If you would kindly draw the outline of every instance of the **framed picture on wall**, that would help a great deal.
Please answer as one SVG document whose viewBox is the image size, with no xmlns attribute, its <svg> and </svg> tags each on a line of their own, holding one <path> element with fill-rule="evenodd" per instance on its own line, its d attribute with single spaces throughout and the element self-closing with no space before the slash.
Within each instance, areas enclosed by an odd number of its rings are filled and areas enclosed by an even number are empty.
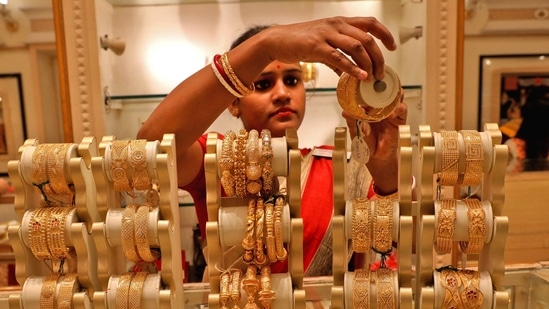
<svg viewBox="0 0 549 309">
<path fill-rule="evenodd" d="M 26 138 L 26 129 L 22 81 L 20 72 L 11 74 L 0 74 L 0 174 L 7 174 L 7 162 L 18 158 L 18 149 L 23 143 Z"/>
</svg>

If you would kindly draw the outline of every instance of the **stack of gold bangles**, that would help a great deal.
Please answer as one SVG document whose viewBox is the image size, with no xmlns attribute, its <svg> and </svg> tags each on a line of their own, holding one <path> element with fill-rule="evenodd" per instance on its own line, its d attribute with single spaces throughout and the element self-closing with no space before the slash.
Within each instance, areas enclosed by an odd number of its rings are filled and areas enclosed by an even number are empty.
<svg viewBox="0 0 549 309">
<path fill-rule="evenodd" d="M 113 182 L 114 189 L 119 192 L 131 192 L 135 190 L 144 191 L 152 189 L 152 182 L 148 172 L 148 162 L 146 146 L 147 140 L 114 140 L 111 144 L 110 170 Z"/>
<path fill-rule="evenodd" d="M 39 301 L 41 309 L 69 309 L 74 307 L 72 301 L 74 293 L 78 291 L 80 287 L 77 276 L 76 274 L 72 273 L 63 274 L 59 273 L 53 273 L 45 277 L 40 292 Z"/>
<path fill-rule="evenodd" d="M 31 211 L 29 225 L 28 229 L 29 233 L 29 246 L 34 256 L 39 260 L 57 260 L 72 259 L 74 256 L 74 249 L 67 246 L 65 237 L 66 225 L 69 219 L 69 215 L 74 211 L 74 207 L 62 206 L 56 207 L 40 207 Z"/>
<path fill-rule="evenodd" d="M 371 308 L 372 297 L 375 297 L 375 307 L 379 309 L 393 309 L 397 308 L 397 304 L 398 292 L 396 288 L 397 284 L 396 272 L 388 268 L 383 267 L 373 271 L 367 268 L 363 269 L 356 269 L 354 272 L 353 283 L 352 308 L 364 309 Z M 376 286 L 374 290 L 370 290 L 372 286 Z"/>
<path fill-rule="evenodd" d="M 441 165 L 440 172 L 438 176 L 438 184 L 444 186 L 454 186 L 459 185 L 470 186 L 479 185 L 482 181 L 483 175 L 484 149 L 481 136 L 479 132 L 474 130 L 463 130 L 459 131 L 440 131 L 441 143 L 440 155 L 441 161 Z M 465 162 L 464 167 L 460 167 L 460 159 L 461 153 L 460 140 L 462 140 L 465 153 Z"/>
<path fill-rule="evenodd" d="M 440 284 L 444 289 L 444 296 L 441 308 L 463 308 L 480 309 L 484 300 L 484 296 L 480 288 L 480 272 L 467 269 L 457 269 L 451 266 L 440 268 Z"/>
<path fill-rule="evenodd" d="M 141 308 L 141 297 L 143 290 L 145 281 L 148 275 L 147 272 L 128 272 L 122 274 L 119 278 L 117 287 L 116 289 L 115 306 L 118 309 L 124 309 Z"/>
<path fill-rule="evenodd" d="M 156 251 L 152 251 L 148 239 L 149 218 L 153 205 L 149 202 L 145 203 L 140 205 L 134 204 L 130 204 L 125 207 L 122 213 L 121 230 L 121 239 L 123 252 L 126 258 L 132 262 L 137 263 L 142 261 L 147 262 L 154 262 L 159 256 Z"/>
</svg>

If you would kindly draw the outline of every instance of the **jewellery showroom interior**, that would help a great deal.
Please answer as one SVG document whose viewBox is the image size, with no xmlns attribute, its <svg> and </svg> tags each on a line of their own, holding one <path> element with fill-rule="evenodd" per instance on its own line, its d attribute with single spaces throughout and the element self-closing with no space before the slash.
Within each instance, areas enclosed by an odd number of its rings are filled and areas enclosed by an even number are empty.
<svg viewBox="0 0 549 309">
<path fill-rule="evenodd" d="M 0 0 L 0 308 L 379 308 L 549 308 L 549 207 L 547 160 L 513 160 L 506 139 L 513 137 L 521 123 L 510 110 L 502 111 L 511 93 L 549 85 L 549 4 L 544 0 L 368 0 L 356 1 L 72 0 Z M 356 15 L 374 16 L 393 32 L 399 46 L 395 52 L 383 51 L 387 68 L 382 87 L 337 75 L 321 63 L 301 63 L 306 83 L 307 114 L 299 130 L 288 130 L 284 137 L 272 137 L 264 132 L 240 131 L 241 123 L 225 111 L 206 132 L 236 132 L 223 140 L 209 133 L 204 162 L 208 219 L 204 234 L 200 231 L 192 197 L 177 186 L 174 134 L 165 134 L 160 141 L 136 140 L 137 130 L 166 94 L 184 78 L 212 62 L 214 55 L 226 50 L 235 34 L 253 24 L 289 23 L 339 15 Z M 307 276 L 303 268 L 303 222 L 300 216 L 302 170 L 300 149 L 319 145 L 332 145 L 331 160 L 333 165 L 332 266 L 331 276 Z M 350 195 L 358 161 L 368 150 L 351 138 L 341 110 L 365 121 L 377 121 L 389 114 L 400 100 L 400 86 L 408 109 L 407 124 L 399 126 L 398 193 L 370 199 Z M 244 268 L 224 264 L 228 247 L 241 247 Z M 268 194 L 277 179 L 287 185 L 284 191 L 269 198 L 250 199 L 250 194 Z M 352 267 L 349 258 L 353 252 L 371 262 L 369 268 Z M 222 186 L 228 194 L 226 175 L 233 171 L 237 184 L 233 194 L 221 195 Z M 287 262 L 287 272 L 272 272 L 268 262 Z M 261 171 L 254 174 L 228 166 L 232 162 Z"/>
</svg>

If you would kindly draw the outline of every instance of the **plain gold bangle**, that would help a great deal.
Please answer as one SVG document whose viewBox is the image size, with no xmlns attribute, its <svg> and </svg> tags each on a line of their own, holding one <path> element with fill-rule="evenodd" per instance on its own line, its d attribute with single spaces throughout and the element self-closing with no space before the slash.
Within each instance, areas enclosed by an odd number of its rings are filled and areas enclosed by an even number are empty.
<svg viewBox="0 0 549 309">
<path fill-rule="evenodd" d="M 41 288 L 39 301 L 40 303 L 40 309 L 52 309 L 56 308 L 55 303 L 55 297 L 57 293 L 57 284 L 60 274 L 58 273 L 54 273 L 45 277 L 43 284 Z"/>
<path fill-rule="evenodd" d="M 267 258 L 264 252 L 264 241 L 263 243 L 265 220 L 265 208 L 263 200 L 259 198 L 256 205 L 256 211 L 255 234 L 255 258 L 254 260 L 256 265 L 260 266 L 265 264 L 267 262 Z"/>
<path fill-rule="evenodd" d="M 132 262 L 136 263 L 140 261 L 140 258 L 137 252 L 136 247 L 134 228 L 135 228 L 135 216 L 137 205 L 135 204 L 130 204 L 125 207 L 122 214 L 121 231 L 121 239 L 122 247 L 125 257 Z"/>
<path fill-rule="evenodd" d="M 147 277 L 148 273 L 146 272 L 136 272 L 132 278 L 130 284 L 128 298 L 128 308 L 131 309 L 137 308 L 141 308 L 141 298 L 144 286 L 144 282 Z"/>
<path fill-rule="evenodd" d="M 268 197 L 272 194 L 273 182 L 273 177 L 274 177 L 272 165 L 273 157 L 273 153 L 271 139 L 271 132 L 267 129 L 263 129 L 260 134 L 260 138 L 262 142 L 262 177 L 261 175 L 263 185 L 262 190 Z"/>
<path fill-rule="evenodd" d="M 135 242 L 137 249 L 138 254 L 143 261 L 148 262 L 152 262 L 156 260 L 156 257 L 151 253 L 148 237 L 148 227 L 150 210 L 151 206 L 147 204 L 139 206 L 135 212 L 134 231 L 135 238 Z"/>
<path fill-rule="evenodd" d="M 45 207 L 40 207 L 32 210 L 31 216 L 29 224 L 29 246 L 34 256 L 39 260 L 45 260 L 53 258 L 51 254 L 47 245 L 47 231 L 48 219 L 49 213 Z"/>
<path fill-rule="evenodd" d="M 270 262 L 277 262 L 276 252 L 276 248 L 274 230 L 274 207 L 272 199 L 269 200 L 264 203 L 265 211 L 265 225 L 266 233 L 265 242 L 266 246 L 267 256 Z"/>
<path fill-rule="evenodd" d="M 130 164 L 133 171 L 132 178 L 133 184 L 133 188 L 137 190 L 149 190 L 152 186 L 151 180 L 148 174 L 147 167 L 147 162 L 146 149 L 147 141 L 143 139 L 138 140 L 134 140 L 130 141 Z"/>
<path fill-rule="evenodd" d="M 61 280 L 58 294 L 57 299 L 57 309 L 73 309 L 72 299 L 74 294 L 78 288 L 77 274 L 73 273 L 69 273 L 62 276 Z"/>
<path fill-rule="evenodd" d="M 451 269 L 442 269 L 440 276 L 440 283 L 445 290 L 445 295 L 441 307 L 442 309 L 463 308 L 461 297 L 459 293 L 459 289 L 463 284 L 457 270 Z"/>
<path fill-rule="evenodd" d="M 393 200 L 389 199 L 375 199 L 374 202 L 374 209 L 373 228 L 372 232 L 373 236 L 373 249 L 378 253 L 382 253 L 382 254 L 390 252 L 392 249 L 392 240 L 393 218 Z"/>
<path fill-rule="evenodd" d="M 65 234 L 65 228 L 69 213 L 75 208 L 71 207 L 49 207 L 51 208 L 46 208 L 49 213 L 49 217 L 48 221 L 46 237 L 47 244 L 52 256 L 52 258 L 60 260 L 63 259 L 72 259 L 72 254 L 71 249 L 66 245 Z"/>
<path fill-rule="evenodd" d="M 439 211 L 437 215 L 437 224 L 435 230 L 435 248 L 438 254 L 445 254 L 451 252 L 455 229 L 456 213 L 456 201 L 453 199 L 441 199 L 440 202 L 440 207 Z"/>
<path fill-rule="evenodd" d="M 458 139 L 458 133 L 455 131 L 441 131 L 440 134 L 442 143 L 441 156 L 441 171 L 439 175 L 439 185 L 447 185 L 451 186 L 456 185 L 458 180 L 459 174 L 459 159 L 460 153 Z"/>
<path fill-rule="evenodd" d="M 244 262 L 249 263 L 253 262 L 254 257 L 255 241 L 255 223 L 256 203 L 256 199 L 251 199 L 248 203 L 247 214 L 247 218 L 246 233 L 242 243 L 245 252 L 244 253 L 243 258 Z"/>
<path fill-rule="evenodd" d="M 113 140 L 111 146 L 111 172 L 114 184 L 113 185 L 115 190 L 119 192 L 125 192 L 132 191 L 133 189 L 130 184 L 128 176 L 128 166 L 127 162 L 128 156 L 128 151 L 129 141 L 125 140 Z"/>
<path fill-rule="evenodd" d="M 396 299 L 393 274 L 393 271 L 387 268 L 379 268 L 376 272 L 376 283 L 377 295 L 376 299 L 377 303 L 377 309 L 392 309 L 396 308 Z"/>
<path fill-rule="evenodd" d="M 131 282 L 135 273 L 129 272 L 122 274 L 119 279 L 116 291 L 115 304 L 115 309 L 134 309 L 129 306 L 129 298 Z"/>
<path fill-rule="evenodd" d="M 236 134 L 230 129 L 225 135 L 223 140 L 221 157 L 219 161 L 220 166 L 221 170 L 221 183 L 226 195 L 230 197 L 235 196 L 235 179 L 232 172 L 235 163 L 234 160 L 234 154 L 233 150 L 234 146 L 234 142 L 236 138 Z"/>
<path fill-rule="evenodd" d="M 469 241 L 460 241 L 460 247 L 462 251 L 467 254 L 476 254 L 480 253 L 484 245 L 484 240 L 487 228 L 485 220 L 485 212 L 479 199 L 472 198 L 470 199 L 465 199 L 463 200 L 467 206 L 468 224 Z"/>
<path fill-rule="evenodd" d="M 370 269 L 355 269 L 354 273 L 353 284 L 353 308 L 370 308 Z"/>
<path fill-rule="evenodd" d="M 371 231 L 370 208 L 370 203 L 368 199 L 358 197 L 360 198 L 355 198 L 352 202 L 353 209 L 352 214 L 352 235 L 351 239 L 352 243 L 352 247 L 354 251 L 360 253 L 364 253 L 368 252 L 371 248 Z"/>
<path fill-rule="evenodd" d="M 283 228 L 282 215 L 283 217 L 283 209 L 285 202 L 284 197 L 278 196 L 275 201 L 274 212 L 274 228 L 275 238 L 276 254 L 278 261 L 282 261 L 286 259 L 288 254 L 286 248 L 284 247 Z"/>
<path fill-rule="evenodd" d="M 235 163 L 234 169 L 235 185 L 236 197 L 242 198 L 246 196 L 246 156 L 245 158 L 246 142 L 248 137 L 248 133 L 245 129 L 241 129 L 238 134 L 236 140 L 234 157 L 235 155 Z"/>
<path fill-rule="evenodd" d="M 465 171 L 463 178 L 462 184 L 466 186 L 471 186 L 480 184 L 482 181 L 483 170 L 484 154 L 484 149 L 482 143 L 481 137 L 479 132 L 474 130 L 461 130 L 460 133 L 462 136 L 464 141 L 466 154 Z"/>
</svg>

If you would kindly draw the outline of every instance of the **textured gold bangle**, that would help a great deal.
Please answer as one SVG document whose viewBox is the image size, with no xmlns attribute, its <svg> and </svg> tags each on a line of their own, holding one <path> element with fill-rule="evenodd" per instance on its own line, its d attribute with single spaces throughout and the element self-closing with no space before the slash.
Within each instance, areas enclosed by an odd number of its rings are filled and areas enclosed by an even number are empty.
<svg viewBox="0 0 549 309">
<path fill-rule="evenodd" d="M 238 77 L 230 64 L 228 57 L 228 52 L 225 52 L 221 57 L 221 62 L 224 70 L 228 76 L 231 82 L 231 83 L 242 96 L 246 96 L 252 94 L 255 90 L 254 84 L 252 84 L 248 87 L 242 83 L 242 82 Z"/>
<path fill-rule="evenodd" d="M 230 298 L 230 275 L 228 271 L 224 271 L 220 276 L 220 291 L 219 296 L 221 305 L 220 309 L 228 309 L 227 305 L 228 301 Z"/>
<path fill-rule="evenodd" d="M 376 272 L 376 285 L 377 293 L 376 297 L 377 309 L 392 309 L 396 308 L 396 293 L 394 284 L 393 271 L 387 268 L 379 268 Z"/>
<path fill-rule="evenodd" d="M 268 196 L 272 195 L 273 181 L 273 177 L 274 177 L 272 165 L 273 157 L 273 153 L 271 139 L 271 132 L 267 129 L 263 129 L 260 136 L 262 147 L 262 158 L 261 162 L 262 166 L 262 177 L 261 175 L 262 183 L 262 191 Z"/>
<path fill-rule="evenodd" d="M 49 211 L 48 213 L 47 208 L 41 207 L 42 208 L 37 208 L 32 211 L 30 220 L 29 225 L 29 246 L 34 256 L 39 260 L 45 260 L 53 258 L 51 254 L 47 245 L 47 230 Z"/>
<path fill-rule="evenodd" d="M 128 304 L 128 308 L 131 309 L 137 308 L 141 308 L 141 298 L 143 290 L 145 280 L 148 274 L 147 272 L 138 272 L 134 274 L 133 279 L 131 279 L 128 298 L 129 299 Z"/>
<path fill-rule="evenodd" d="M 246 156 L 245 158 L 246 142 L 248 137 L 248 133 L 245 129 L 241 129 L 237 137 L 235 145 L 235 161 L 234 170 L 235 184 L 236 196 L 242 198 L 246 196 Z"/>
<path fill-rule="evenodd" d="M 283 228 L 283 224 L 282 220 L 285 201 L 284 197 L 278 196 L 275 201 L 274 212 L 274 229 L 275 237 L 276 255 L 278 260 L 281 261 L 285 260 L 288 256 L 286 248 L 284 247 Z"/>
<path fill-rule="evenodd" d="M 441 308 L 445 309 L 460 308 L 464 308 L 459 292 L 459 288 L 462 286 L 462 282 L 457 270 L 451 269 L 443 269 L 440 274 L 440 283 L 445 290 L 445 295 L 442 304 Z"/>
<path fill-rule="evenodd" d="M 119 279 L 116 291 L 115 304 L 115 309 L 134 309 L 129 306 L 129 298 L 131 282 L 135 273 L 129 272 L 122 274 Z"/>
<path fill-rule="evenodd" d="M 78 288 L 77 274 L 73 273 L 69 273 L 62 276 L 61 280 L 58 294 L 57 299 L 57 309 L 73 309 L 72 299 L 74 294 Z"/>
<path fill-rule="evenodd" d="M 257 266 L 250 264 L 247 268 L 244 277 L 242 281 L 242 289 L 246 292 L 247 296 L 247 303 L 244 308 L 256 308 L 257 306 L 255 303 L 255 296 L 258 292 L 260 288 L 260 282 L 257 278 Z"/>
<path fill-rule="evenodd" d="M 368 199 L 358 197 L 360 198 L 355 198 L 352 202 L 353 209 L 352 214 L 352 235 L 351 239 L 352 243 L 352 247 L 355 252 L 364 253 L 369 252 L 371 248 L 371 233 L 370 207 L 370 203 Z"/>
<path fill-rule="evenodd" d="M 246 233 L 242 243 L 245 252 L 244 253 L 243 258 L 244 262 L 248 263 L 252 263 L 254 259 L 255 239 L 255 232 L 256 200 L 251 198 L 248 203 L 247 214 L 247 218 Z"/>
<path fill-rule="evenodd" d="M 459 273 L 463 282 L 463 289 L 461 293 L 461 299 L 464 304 L 464 308 L 480 309 L 483 303 L 484 297 L 482 292 L 480 289 L 480 272 L 466 269 L 464 269 L 459 271 Z"/>
<path fill-rule="evenodd" d="M 126 140 L 113 140 L 111 146 L 111 171 L 114 184 L 113 185 L 115 190 L 119 192 L 123 192 L 132 191 L 133 189 L 130 184 L 128 176 L 128 166 L 127 162 L 128 154 L 128 147 L 130 142 Z"/>
<path fill-rule="evenodd" d="M 149 190 L 152 186 L 151 180 L 148 173 L 147 166 L 147 153 L 146 149 L 147 141 L 143 139 L 130 141 L 130 164 L 133 171 L 132 178 L 133 188 L 137 190 Z"/>
<path fill-rule="evenodd" d="M 468 225 L 469 241 L 460 241 L 460 247 L 462 251 L 467 254 L 476 254 L 480 253 L 484 245 L 484 240 L 487 228 L 485 220 L 485 212 L 479 199 L 472 198 L 463 200 L 467 206 L 468 210 L 467 212 L 469 224 Z"/>
<path fill-rule="evenodd" d="M 137 247 L 138 254 L 143 261 L 148 262 L 152 262 L 157 259 L 155 257 L 151 252 L 148 237 L 148 230 L 149 216 L 151 207 L 148 203 L 138 207 L 135 213 L 134 230 L 136 247 Z"/>
<path fill-rule="evenodd" d="M 135 225 L 135 216 L 137 205 L 135 204 L 130 204 L 125 207 L 122 214 L 121 231 L 121 239 L 122 247 L 125 257 L 132 262 L 136 263 L 140 261 L 136 248 L 135 235 L 134 231 Z"/>
<path fill-rule="evenodd" d="M 263 266 L 260 271 L 261 275 L 260 278 L 261 285 L 261 289 L 259 292 L 259 300 L 263 307 L 264 308 L 271 308 L 272 304 L 275 299 L 275 293 L 272 289 L 271 280 L 271 271 L 270 266 Z"/>
<path fill-rule="evenodd" d="M 358 268 L 360 269 L 355 269 L 354 273 L 353 284 L 353 304 L 352 308 L 370 308 L 370 269 L 362 269 Z"/>
<path fill-rule="evenodd" d="M 236 134 L 230 129 L 225 135 L 223 141 L 221 158 L 220 158 L 219 162 L 221 170 L 221 183 L 226 195 L 230 197 L 235 196 L 235 179 L 232 172 L 235 163 L 234 160 L 234 154 L 233 150 L 234 146 L 234 142 L 236 138 Z"/>
<path fill-rule="evenodd" d="M 66 195 L 70 196 L 74 195 L 74 191 L 70 188 L 66 178 L 65 168 L 68 164 L 67 160 L 68 150 L 74 144 L 66 143 L 61 144 L 51 144 L 51 147 L 47 154 L 48 158 L 47 157 L 48 165 L 47 163 L 48 176 L 50 184 L 50 187 L 54 194 L 61 195 Z"/>
<path fill-rule="evenodd" d="M 47 243 L 53 259 L 72 259 L 72 254 L 71 249 L 66 245 L 65 234 L 65 227 L 67 222 L 68 216 L 74 208 L 72 207 L 49 207 L 51 208 L 46 208 L 49 214 L 46 237 Z"/>
<path fill-rule="evenodd" d="M 276 252 L 276 248 L 274 230 L 274 208 L 273 201 L 274 200 L 270 199 L 264 203 L 265 208 L 265 225 L 266 233 L 265 242 L 266 246 L 267 256 L 270 262 L 277 262 Z"/>
<path fill-rule="evenodd" d="M 55 303 L 55 297 L 57 293 L 57 284 L 60 274 L 58 273 L 54 273 L 45 277 L 43 284 L 41 288 L 39 301 L 40 303 L 40 309 L 52 309 L 56 308 Z"/>
<path fill-rule="evenodd" d="M 231 273 L 230 293 L 233 304 L 234 304 L 233 309 L 235 309 L 239 308 L 238 304 L 241 298 L 241 286 L 242 272 L 238 269 Z"/>
<path fill-rule="evenodd" d="M 438 178 L 439 185 L 448 185 L 452 186 L 457 184 L 459 173 L 459 162 L 460 150 L 458 140 L 458 133 L 455 131 L 441 131 L 440 134 L 442 146 L 441 153 L 441 171 L 439 174 L 439 180 Z"/>
<path fill-rule="evenodd" d="M 464 141 L 466 154 L 465 171 L 463 178 L 462 184 L 468 186 L 479 185 L 482 181 L 483 170 L 484 154 L 484 149 L 482 144 L 482 140 L 479 132 L 474 130 L 461 130 L 460 132 L 462 136 Z"/>
<path fill-rule="evenodd" d="M 435 230 L 435 248 L 438 254 L 445 254 L 451 252 L 455 229 L 455 223 L 457 215 L 456 212 L 456 201 L 453 199 L 441 199 L 440 202 L 440 208 L 437 217 L 437 224 Z"/>
<path fill-rule="evenodd" d="M 373 228 L 372 232 L 373 236 L 373 248 L 376 252 L 381 253 L 389 253 L 392 249 L 392 240 L 393 218 L 393 200 L 387 199 L 375 199 L 374 202 L 374 209 Z"/>
<path fill-rule="evenodd" d="M 261 166 L 259 162 L 259 134 L 257 130 L 253 129 L 249 132 L 246 148 L 247 163 L 246 168 L 247 185 L 246 186 L 248 193 L 256 195 L 262 188 L 262 184 L 260 178 L 262 174 L 262 170 Z"/>
<path fill-rule="evenodd" d="M 53 194 L 51 187 L 50 180 L 48 174 L 48 166 L 47 168 L 48 160 L 48 155 L 52 148 L 52 144 L 40 144 L 35 147 L 32 158 L 33 171 L 32 174 L 32 183 L 39 191 L 43 196 L 44 200 L 49 204 L 49 199 L 47 198 Z"/>
<path fill-rule="evenodd" d="M 264 241 L 263 243 L 265 220 L 265 208 L 263 200 L 259 198 L 256 205 L 256 211 L 255 234 L 255 245 L 256 247 L 254 257 L 255 264 L 259 266 L 263 265 L 267 262 L 267 258 L 264 252 Z"/>
</svg>

